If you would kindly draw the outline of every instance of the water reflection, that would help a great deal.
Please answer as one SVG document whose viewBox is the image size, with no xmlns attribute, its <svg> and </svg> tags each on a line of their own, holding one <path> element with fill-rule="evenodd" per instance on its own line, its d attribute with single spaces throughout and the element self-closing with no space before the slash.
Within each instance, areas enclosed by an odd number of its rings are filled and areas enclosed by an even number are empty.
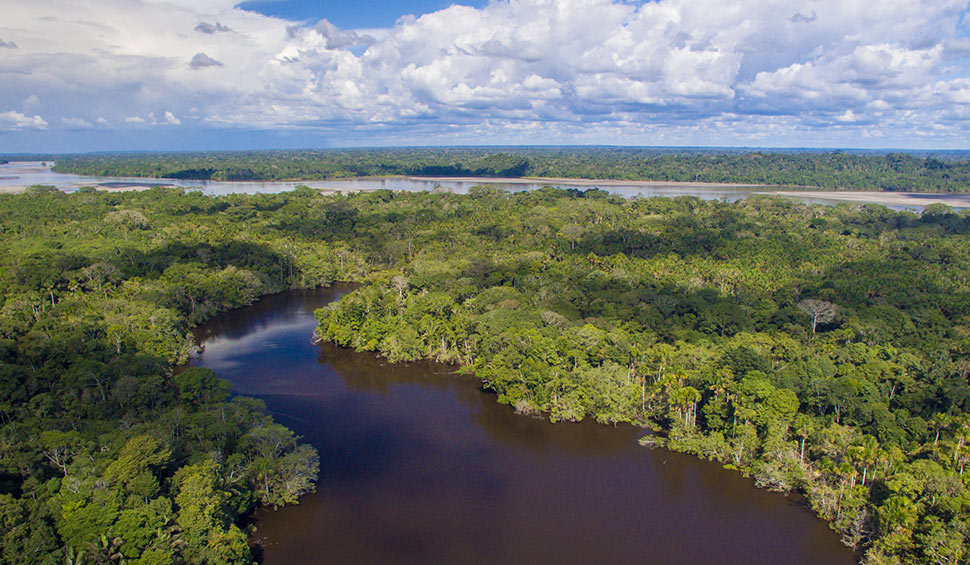
<svg viewBox="0 0 970 565">
<path fill-rule="evenodd" d="M 852 563 L 854 557 L 825 525 L 785 497 L 755 489 L 750 482 L 711 463 L 664 451 L 637 447 L 638 430 L 628 426 L 614 428 L 588 423 L 552 425 L 542 420 L 519 416 L 482 391 L 471 377 L 455 375 L 453 367 L 433 363 L 391 364 L 377 357 L 310 342 L 314 309 L 350 289 L 341 287 L 313 292 L 284 293 L 223 317 L 199 330 L 207 350 L 196 362 L 216 369 L 239 393 L 262 397 L 275 417 L 317 447 L 322 459 L 319 492 L 277 512 L 260 511 L 255 517 L 266 563 L 529 563 Z"/>
</svg>

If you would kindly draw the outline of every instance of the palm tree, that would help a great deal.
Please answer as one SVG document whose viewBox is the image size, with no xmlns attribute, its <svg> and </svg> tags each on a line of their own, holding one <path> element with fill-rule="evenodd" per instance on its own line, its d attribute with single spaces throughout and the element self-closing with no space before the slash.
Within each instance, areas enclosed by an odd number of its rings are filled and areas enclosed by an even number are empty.
<svg viewBox="0 0 970 565">
<path fill-rule="evenodd" d="M 678 412 L 684 420 L 684 427 L 693 428 L 696 423 L 696 407 L 701 398 L 699 391 L 689 386 L 673 390 L 670 394 L 670 402 L 676 407 Z"/>
</svg>

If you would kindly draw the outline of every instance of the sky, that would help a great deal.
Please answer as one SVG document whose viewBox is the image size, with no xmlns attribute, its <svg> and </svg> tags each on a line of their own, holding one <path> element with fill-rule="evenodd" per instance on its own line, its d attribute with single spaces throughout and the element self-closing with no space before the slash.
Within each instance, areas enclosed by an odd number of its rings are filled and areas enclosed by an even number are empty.
<svg viewBox="0 0 970 565">
<path fill-rule="evenodd" d="M 970 0 L 525 0 L 441 1 L 167 0 L 0 0 L 0 153 L 459 145 L 602 145 L 970 149 Z"/>
</svg>

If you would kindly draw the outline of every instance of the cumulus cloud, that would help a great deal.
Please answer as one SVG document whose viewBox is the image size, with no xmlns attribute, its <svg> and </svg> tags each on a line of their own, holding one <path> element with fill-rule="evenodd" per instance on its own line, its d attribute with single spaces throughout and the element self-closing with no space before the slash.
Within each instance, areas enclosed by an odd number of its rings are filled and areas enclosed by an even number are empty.
<svg viewBox="0 0 970 565">
<path fill-rule="evenodd" d="M 189 64 L 189 67 L 194 70 L 202 69 L 208 67 L 219 66 L 223 66 L 223 64 L 202 52 L 197 52 L 192 58 Z"/>
<path fill-rule="evenodd" d="M 48 123 L 37 114 L 31 117 L 16 111 L 7 111 L 0 114 L 0 130 L 10 131 L 19 130 L 40 130 L 47 129 Z"/>
<path fill-rule="evenodd" d="M 181 120 L 171 111 L 165 110 L 163 118 L 159 119 L 154 112 L 148 112 L 147 117 L 138 116 L 138 115 L 125 117 L 123 121 L 127 124 L 133 126 L 177 126 L 182 124 Z M 103 117 L 99 117 L 95 122 L 100 126 L 108 126 L 108 121 Z"/>
<path fill-rule="evenodd" d="M 214 24 L 206 22 L 199 22 L 194 29 L 199 32 L 212 35 L 211 34 L 227 32 L 232 32 L 231 28 L 218 22 Z"/>
<path fill-rule="evenodd" d="M 932 81 L 942 62 L 942 46 L 918 50 L 887 44 L 857 45 L 851 52 L 820 56 L 809 62 L 797 63 L 775 70 L 758 73 L 753 81 L 743 85 L 743 90 L 754 98 L 766 101 L 778 110 L 793 113 L 816 110 L 836 112 L 844 108 L 857 111 L 878 100 L 887 106 L 902 110 L 918 102 L 926 85 Z"/>
<path fill-rule="evenodd" d="M 835 0 L 660 0 L 642 3 L 617 0 L 513 0 L 491 3 L 481 9 L 455 5 L 437 12 L 402 19 L 385 30 L 344 30 L 324 19 L 311 26 L 236 9 L 235 0 L 174 0 L 164 3 L 145 0 L 48 0 L 9 14 L 6 26 L 17 31 L 21 48 L 0 57 L 0 107 L 17 107 L 34 92 L 44 99 L 44 115 L 63 128 L 77 115 L 99 115 L 115 126 L 146 124 L 181 126 L 180 116 L 205 127 L 309 128 L 326 133 L 356 131 L 363 138 L 408 143 L 408 134 L 421 132 L 421 142 L 600 142 L 623 143 L 771 142 L 830 135 L 856 140 L 863 130 L 874 138 L 910 139 L 914 130 L 949 143 L 970 136 L 970 48 L 966 0 L 901 0 L 873 5 Z M 198 72 L 216 66 L 219 72 Z"/>
</svg>

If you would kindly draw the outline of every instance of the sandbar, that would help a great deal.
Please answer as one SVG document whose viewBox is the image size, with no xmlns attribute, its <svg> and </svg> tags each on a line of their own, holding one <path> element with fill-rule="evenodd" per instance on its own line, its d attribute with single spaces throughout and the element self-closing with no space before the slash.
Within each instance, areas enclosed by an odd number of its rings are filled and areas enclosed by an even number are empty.
<svg viewBox="0 0 970 565">
<path fill-rule="evenodd" d="M 963 207 L 970 208 L 970 194 L 956 193 L 926 193 L 904 192 L 870 191 L 766 191 L 756 193 L 768 195 L 798 198 L 798 199 L 838 201 L 861 203 L 871 203 L 892 206 L 905 206 L 922 207 L 937 203 L 955 207 Z"/>
</svg>

